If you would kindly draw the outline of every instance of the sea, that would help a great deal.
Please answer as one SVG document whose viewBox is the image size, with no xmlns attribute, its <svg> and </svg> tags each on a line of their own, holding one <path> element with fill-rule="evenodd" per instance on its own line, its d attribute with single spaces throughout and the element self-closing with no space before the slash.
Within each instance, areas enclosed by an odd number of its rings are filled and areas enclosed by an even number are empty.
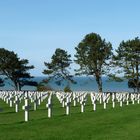
<svg viewBox="0 0 140 140">
<path fill-rule="evenodd" d="M 72 91 L 93 91 L 97 92 L 98 90 L 98 88 L 95 78 L 88 76 L 79 76 L 77 77 L 78 76 L 74 77 L 74 81 L 76 81 L 76 84 L 74 84 L 70 83 L 69 86 Z M 102 77 L 103 87 L 103 92 L 133 92 L 133 89 L 129 88 L 128 87 L 128 81 L 126 80 L 122 82 L 119 82 L 111 81 L 106 77 Z M 61 85 L 57 85 L 55 81 L 52 81 L 48 83 L 49 87 L 52 87 L 50 88 L 56 91 L 64 91 L 62 90 L 66 87 L 67 83 L 66 81 L 63 81 Z M 12 83 L 10 80 L 6 80 L 5 82 L 5 86 L 4 87 L 0 87 L 0 90 L 14 90 L 14 88 L 12 85 L 11 87 Z M 39 77 L 35 77 L 32 79 L 30 80 L 33 80 L 39 83 L 40 82 L 46 78 L 46 77 L 41 76 Z M 36 87 L 32 86 L 25 86 L 21 89 L 24 90 L 28 90 L 35 91 L 36 89 Z"/>
</svg>

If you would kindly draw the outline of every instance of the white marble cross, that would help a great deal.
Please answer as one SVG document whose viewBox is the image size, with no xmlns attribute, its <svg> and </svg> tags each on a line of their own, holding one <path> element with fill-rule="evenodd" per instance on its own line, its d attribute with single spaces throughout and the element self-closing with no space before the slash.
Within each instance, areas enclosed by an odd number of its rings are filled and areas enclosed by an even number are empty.
<svg viewBox="0 0 140 140">
<path fill-rule="evenodd" d="M 131 95 L 132 104 L 135 104 L 135 94 L 131 93 L 131 94 L 130 97 Z"/>
<path fill-rule="evenodd" d="M 83 114 L 84 110 L 84 106 L 85 102 L 84 99 L 84 95 L 82 95 L 80 103 L 81 105 L 81 111 Z"/>
<path fill-rule="evenodd" d="M 25 109 L 25 122 L 29 121 L 29 111 L 31 107 L 30 105 L 29 107 L 28 94 L 29 93 L 25 93 L 25 104 L 22 108 L 24 111 Z"/>
<path fill-rule="evenodd" d="M 7 105 L 9 102 L 9 96 L 10 98 L 9 93 L 7 93 L 6 100 Z"/>
<path fill-rule="evenodd" d="M 140 94 L 138 92 L 137 98 L 137 102 L 139 105 L 140 101 Z"/>
<path fill-rule="evenodd" d="M 103 96 L 104 108 L 105 109 L 106 109 L 107 99 L 109 98 L 110 94 L 104 93 L 103 93 L 102 97 Z"/>
<path fill-rule="evenodd" d="M 112 93 L 112 107 L 115 108 L 115 93 Z"/>
<path fill-rule="evenodd" d="M 34 93 L 34 100 L 33 98 L 34 106 L 34 110 L 37 110 L 38 101 L 37 97 L 37 93 Z"/>
<path fill-rule="evenodd" d="M 120 100 L 119 98 L 120 102 L 120 107 L 122 107 L 123 103 L 123 94 L 120 94 Z"/>
<path fill-rule="evenodd" d="M 10 107 L 14 106 L 13 105 L 13 97 L 12 92 L 9 96 L 10 103 Z"/>
<path fill-rule="evenodd" d="M 61 96 L 62 107 L 65 107 L 65 98 L 66 98 L 64 94 Z"/>
<path fill-rule="evenodd" d="M 96 102 L 98 94 L 99 93 L 91 93 L 90 96 L 91 94 L 91 99 L 93 106 L 93 110 L 96 111 Z"/>
<path fill-rule="evenodd" d="M 103 97 L 102 93 L 99 93 L 99 101 L 101 105 L 102 103 L 102 95 Z"/>
<path fill-rule="evenodd" d="M 83 93 L 83 95 L 81 95 L 81 101 L 80 99 L 81 109 L 82 114 L 84 111 L 84 105 L 85 107 L 87 93 Z"/>
<path fill-rule="evenodd" d="M 50 96 L 48 98 L 48 104 L 47 102 L 46 106 L 48 109 L 48 118 L 51 118 L 52 114 L 52 94 L 50 94 Z"/>
<path fill-rule="evenodd" d="M 14 100 L 15 106 L 15 112 L 18 112 L 19 110 L 19 99 L 17 94 L 15 97 L 15 102 Z"/>
<path fill-rule="evenodd" d="M 41 93 L 38 93 L 38 105 L 42 104 L 41 103 Z"/>
<path fill-rule="evenodd" d="M 76 106 L 77 98 L 77 97 L 76 93 L 73 93 L 73 105 Z"/>
<path fill-rule="evenodd" d="M 126 96 L 126 105 L 129 105 L 129 93 L 127 93 Z"/>
<path fill-rule="evenodd" d="M 66 110 L 66 115 L 69 115 L 70 111 L 70 97 L 68 95 L 66 98 L 66 104 L 65 102 Z"/>
</svg>

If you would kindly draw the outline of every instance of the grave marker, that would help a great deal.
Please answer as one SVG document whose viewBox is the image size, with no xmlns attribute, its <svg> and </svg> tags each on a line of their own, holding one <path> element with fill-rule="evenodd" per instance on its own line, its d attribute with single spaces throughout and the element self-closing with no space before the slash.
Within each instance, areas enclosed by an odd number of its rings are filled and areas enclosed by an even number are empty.
<svg viewBox="0 0 140 140">
<path fill-rule="evenodd" d="M 46 106 L 48 109 L 48 118 L 51 118 L 52 114 L 52 95 L 50 95 L 48 99 L 48 104 L 47 102 Z"/>
<path fill-rule="evenodd" d="M 15 112 L 18 112 L 19 110 L 19 99 L 17 94 L 15 97 L 15 102 L 14 100 L 15 106 Z"/>
<path fill-rule="evenodd" d="M 69 115 L 70 111 L 70 100 L 68 95 L 66 98 L 66 104 L 65 102 L 66 108 L 66 115 Z"/>
<path fill-rule="evenodd" d="M 25 109 L 25 122 L 29 121 L 29 111 L 31 107 L 29 104 L 28 97 L 28 93 L 25 93 L 25 104 L 22 108 L 24 111 Z"/>
</svg>

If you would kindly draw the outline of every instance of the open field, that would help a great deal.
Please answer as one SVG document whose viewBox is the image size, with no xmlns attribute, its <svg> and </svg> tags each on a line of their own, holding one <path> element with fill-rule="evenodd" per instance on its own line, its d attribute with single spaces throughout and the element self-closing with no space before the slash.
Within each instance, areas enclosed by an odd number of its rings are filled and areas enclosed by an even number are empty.
<svg viewBox="0 0 140 140">
<path fill-rule="evenodd" d="M 0 114 L 0 140 L 140 140 L 140 107 L 137 103 L 133 105 L 131 104 L 128 106 L 124 105 L 123 107 L 119 107 L 119 103 L 113 110 L 110 103 L 105 111 L 103 108 L 103 104 L 97 104 L 97 108 L 96 112 L 92 111 L 92 104 L 89 98 L 86 104 L 84 113 L 80 113 L 80 105 L 73 107 L 71 104 L 70 115 L 68 116 L 65 115 L 65 109 L 61 107 L 61 105 L 55 97 L 53 99 L 53 116 L 49 119 L 47 116 L 47 110 L 45 106 L 46 102 L 45 100 L 38 108 L 36 112 L 31 109 L 30 114 L 30 118 L 29 122 L 24 122 L 24 111 L 21 110 L 22 107 L 20 105 L 20 112 L 16 113 L 15 114 L 14 107 L 10 108 L 7 104 L 0 100 L 0 108 L 3 108 L 3 110 Z"/>
</svg>

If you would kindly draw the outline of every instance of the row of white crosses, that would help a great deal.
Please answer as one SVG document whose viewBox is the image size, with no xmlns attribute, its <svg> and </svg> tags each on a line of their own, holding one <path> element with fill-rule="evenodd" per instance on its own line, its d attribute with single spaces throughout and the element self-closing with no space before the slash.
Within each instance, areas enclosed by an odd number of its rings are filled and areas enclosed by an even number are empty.
<svg viewBox="0 0 140 140">
<path fill-rule="evenodd" d="M 122 107 L 124 102 L 126 102 L 126 105 L 129 105 L 129 101 L 132 101 L 132 104 L 136 103 L 135 102 L 136 100 L 139 105 L 140 101 L 140 93 L 126 93 L 128 92 L 124 93 L 95 93 L 91 92 L 90 94 L 92 103 L 93 105 L 93 109 L 95 112 L 96 108 L 96 102 L 99 101 L 101 105 L 102 101 L 103 101 L 103 108 L 105 109 L 107 108 L 107 104 L 111 98 L 112 100 L 111 99 L 112 103 L 112 107 L 115 108 L 115 104 L 117 100 L 118 103 L 119 101 L 120 107 Z"/>
<path fill-rule="evenodd" d="M 7 103 L 7 105 L 8 103 L 10 107 L 13 107 L 13 103 L 15 102 L 14 97 L 15 99 L 15 92 L 13 91 L 2 91 L 0 92 L 1 98 L 1 99 Z"/>
<path fill-rule="evenodd" d="M 134 105 L 136 100 L 139 105 L 140 99 L 140 93 L 129 93 L 125 92 L 127 93 L 118 93 L 114 94 L 116 95 L 116 99 L 119 103 L 120 101 L 120 107 L 124 106 L 123 105 L 123 102 L 126 102 L 126 105 L 129 105 L 129 101 L 133 102 L 132 103 L 132 105 L 133 103 Z"/>
<path fill-rule="evenodd" d="M 37 110 L 37 106 L 41 104 L 41 102 L 47 98 L 48 94 L 47 92 L 41 92 L 25 91 L 26 92 L 22 91 L 0 91 L 0 99 L 1 99 L 7 103 L 10 107 L 14 106 L 12 105 L 15 104 L 15 112 L 19 112 L 19 103 L 21 103 L 21 100 L 24 100 L 25 103 L 23 107 L 22 105 L 22 109 L 25 110 L 25 120 L 26 122 L 29 121 L 29 111 L 31 108 L 31 106 L 29 104 L 29 100 L 31 100 L 31 104 L 33 101 L 34 105 L 34 110 Z"/>
<path fill-rule="evenodd" d="M 81 105 L 81 112 L 84 112 L 84 107 L 87 100 L 87 93 L 83 92 L 76 92 L 70 93 L 60 92 L 56 92 L 55 94 L 59 101 L 62 105 L 62 107 L 66 107 L 66 115 L 69 115 L 70 113 L 70 105 L 73 99 L 73 104 L 74 102 L 73 106 L 77 106 L 76 105 L 78 101 Z"/>
<path fill-rule="evenodd" d="M 93 110 L 96 111 L 96 104 L 98 100 L 100 103 L 101 105 L 103 101 L 103 106 L 105 110 L 107 108 L 107 104 L 109 101 L 110 97 L 110 93 L 95 93 L 91 92 L 90 94 L 92 105 L 93 103 Z"/>
<path fill-rule="evenodd" d="M 48 94 L 47 92 L 25 92 L 25 98 L 24 96 L 25 100 L 25 104 L 22 108 L 24 111 L 25 109 L 25 122 L 29 121 L 29 111 L 31 107 L 29 104 L 29 100 L 30 98 L 31 102 L 34 102 L 34 110 L 37 110 L 37 106 L 41 104 L 41 101 L 42 103 L 44 99 L 45 100 L 47 98 Z"/>
<path fill-rule="evenodd" d="M 62 105 L 63 108 L 66 107 L 66 115 L 69 115 L 70 113 L 70 107 L 71 101 L 72 93 L 58 92 L 55 93 L 55 94 L 59 101 Z"/>
<path fill-rule="evenodd" d="M 39 106 L 46 98 L 47 100 L 46 106 L 48 109 L 48 118 L 51 118 L 52 116 L 52 99 L 53 95 L 55 95 L 62 105 L 63 109 L 65 106 L 66 111 L 66 115 L 69 115 L 70 113 L 70 105 L 73 100 L 73 106 L 76 106 L 78 102 L 81 106 L 81 112 L 83 113 L 87 99 L 87 95 L 90 95 L 92 104 L 93 104 L 93 110 L 95 111 L 97 108 L 97 100 L 101 105 L 103 102 L 103 108 L 105 109 L 107 108 L 107 104 L 111 99 L 112 103 L 112 107 L 115 108 L 115 105 L 116 101 L 119 102 L 121 108 L 122 107 L 124 102 L 126 102 L 126 105 L 129 105 L 129 101 L 132 101 L 132 104 L 134 104 L 136 100 L 139 105 L 140 99 L 140 92 L 139 94 L 137 93 L 105 93 L 87 92 L 73 92 L 69 93 L 61 92 L 49 92 L 49 95 L 48 92 L 27 91 L 26 91 L 0 91 L 0 99 L 1 99 L 7 103 L 11 108 L 15 103 L 15 112 L 18 112 L 19 110 L 19 102 L 20 104 L 21 100 L 24 100 L 25 103 L 23 107 L 22 108 L 25 112 L 25 120 L 26 122 L 29 121 L 29 111 L 31 107 L 29 104 L 29 99 L 34 105 L 34 110 L 37 110 L 37 106 Z"/>
</svg>

